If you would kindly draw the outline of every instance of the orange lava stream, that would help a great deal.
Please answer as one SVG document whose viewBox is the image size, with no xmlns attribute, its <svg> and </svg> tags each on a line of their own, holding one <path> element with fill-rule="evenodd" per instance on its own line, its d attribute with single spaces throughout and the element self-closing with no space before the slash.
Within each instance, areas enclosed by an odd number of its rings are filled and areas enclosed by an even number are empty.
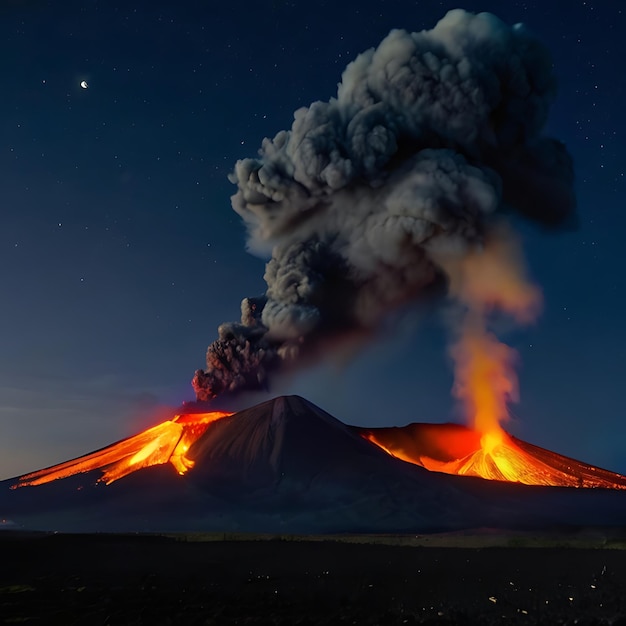
<svg viewBox="0 0 626 626">
<path fill-rule="evenodd" d="M 139 469 L 155 465 L 170 463 L 180 475 L 185 474 L 194 464 L 186 455 L 191 445 L 204 433 L 211 423 L 231 415 L 231 413 L 217 411 L 208 413 L 176 415 L 172 420 L 166 421 L 129 438 L 120 441 L 102 449 L 82 457 L 22 476 L 16 487 L 39 485 L 70 476 L 100 469 L 103 473 L 98 482 L 109 484 Z"/>
</svg>

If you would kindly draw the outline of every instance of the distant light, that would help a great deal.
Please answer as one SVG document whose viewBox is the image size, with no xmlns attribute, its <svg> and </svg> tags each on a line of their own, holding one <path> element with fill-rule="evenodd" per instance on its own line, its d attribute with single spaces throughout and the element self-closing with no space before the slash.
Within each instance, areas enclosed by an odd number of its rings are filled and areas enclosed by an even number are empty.
<svg viewBox="0 0 626 626">
<path fill-rule="evenodd" d="M 80 83 L 80 87 L 83 89 L 87 89 L 89 85 L 88 84 L 86 80 L 82 80 Z"/>
</svg>

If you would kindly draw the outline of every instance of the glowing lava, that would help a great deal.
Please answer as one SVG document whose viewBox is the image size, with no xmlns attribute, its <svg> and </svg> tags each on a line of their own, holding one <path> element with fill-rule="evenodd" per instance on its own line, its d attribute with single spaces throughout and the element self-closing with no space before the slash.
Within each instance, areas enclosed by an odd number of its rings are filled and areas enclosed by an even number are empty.
<svg viewBox="0 0 626 626">
<path fill-rule="evenodd" d="M 467 315 L 458 341 L 451 352 L 455 362 L 455 380 L 454 393 L 462 402 L 471 428 L 449 424 L 412 424 L 403 428 L 361 430 L 361 435 L 393 456 L 436 472 L 532 485 L 626 489 L 626 477 L 549 451 L 514 438 L 505 432 L 499 424 L 508 418 L 507 402 L 517 399 L 517 380 L 514 369 L 515 352 L 486 330 L 484 314 L 471 310 Z"/>
<path fill-rule="evenodd" d="M 457 424 L 412 424 L 399 428 L 361 429 L 361 435 L 394 457 L 430 470 L 454 475 L 479 477 L 484 479 L 545 486 L 626 489 L 626 477 L 558 454 L 512 437 L 502 430 L 485 434 Z"/>
<path fill-rule="evenodd" d="M 514 438 L 501 429 L 485 433 L 457 424 L 432 424 L 416 423 L 403 427 L 396 427 L 367 429 L 350 427 L 352 431 L 381 448 L 391 456 L 436 472 L 537 485 L 626 489 L 626 477 L 565 457 Z M 179 474 L 183 475 L 194 466 L 194 461 L 187 455 L 194 443 L 200 439 L 213 422 L 227 418 L 233 414 L 224 412 L 182 414 L 133 436 L 82 457 L 22 476 L 12 488 L 40 485 L 82 473 L 100 471 L 99 483 L 109 484 L 138 470 L 156 465 L 171 464 Z"/>
<path fill-rule="evenodd" d="M 100 469 L 103 473 L 98 482 L 109 484 L 137 470 L 150 466 L 170 463 L 180 475 L 185 474 L 193 465 L 193 461 L 186 456 L 191 445 L 204 433 L 211 423 L 231 415 L 226 412 L 194 413 L 176 415 L 172 420 L 166 421 L 129 438 L 82 457 L 22 476 L 17 486 L 32 486 L 46 483 L 76 474 Z"/>
</svg>

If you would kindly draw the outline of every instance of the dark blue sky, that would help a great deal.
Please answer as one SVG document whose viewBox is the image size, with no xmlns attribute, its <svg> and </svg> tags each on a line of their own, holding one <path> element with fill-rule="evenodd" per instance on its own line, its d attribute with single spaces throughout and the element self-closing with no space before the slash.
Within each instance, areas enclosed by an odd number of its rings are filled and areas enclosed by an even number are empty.
<svg viewBox="0 0 626 626">
<path fill-rule="evenodd" d="M 414 31 L 430 28 L 451 8 L 493 12 L 508 23 L 523 21 L 552 51 L 560 89 L 546 130 L 566 143 L 575 160 L 580 224 L 576 232 L 553 234 L 519 223 L 532 276 L 544 291 L 545 307 L 537 325 L 504 336 L 520 353 L 521 398 L 508 429 L 526 440 L 617 471 L 626 472 L 626 401 L 622 389 L 626 366 L 625 230 L 626 76 L 620 66 L 626 55 L 626 13 L 617 2 L 571 0 L 564 15 L 560 0 L 518 2 L 376 1 L 227 3 L 209 10 L 206 2 L 54 2 L 12 0 L 0 8 L 0 64 L 4 85 L 1 104 L 1 176 L 0 285 L 3 301 L 0 321 L 0 479 L 47 465 L 96 449 L 154 422 L 160 409 L 194 398 L 189 382 L 221 322 L 238 319 L 241 298 L 264 292 L 264 261 L 245 252 L 245 231 L 228 198 L 236 190 L 226 177 L 237 159 L 255 155 L 262 139 L 290 126 L 294 109 L 334 96 L 344 66 L 360 52 L 379 43 L 392 27 Z M 346 422 L 374 425 L 457 419 L 443 325 L 437 315 L 417 312 L 403 320 L 392 339 L 372 345 L 350 360 L 323 364 L 282 383 L 273 393 L 298 392 Z"/>
</svg>

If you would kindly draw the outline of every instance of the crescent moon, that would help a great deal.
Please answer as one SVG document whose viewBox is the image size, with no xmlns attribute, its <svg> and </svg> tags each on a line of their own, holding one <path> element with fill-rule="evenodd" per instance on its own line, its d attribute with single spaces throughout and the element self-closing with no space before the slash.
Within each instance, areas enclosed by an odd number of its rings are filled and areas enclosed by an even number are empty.
<svg viewBox="0 0 626 626">
<path fill-rule="evenodd" d="M 86 89 L 88 88 L 88 84 L 86 80 L 82 80 L 80 83 L 80 87 L 84 89 Z"/>
</svg>

